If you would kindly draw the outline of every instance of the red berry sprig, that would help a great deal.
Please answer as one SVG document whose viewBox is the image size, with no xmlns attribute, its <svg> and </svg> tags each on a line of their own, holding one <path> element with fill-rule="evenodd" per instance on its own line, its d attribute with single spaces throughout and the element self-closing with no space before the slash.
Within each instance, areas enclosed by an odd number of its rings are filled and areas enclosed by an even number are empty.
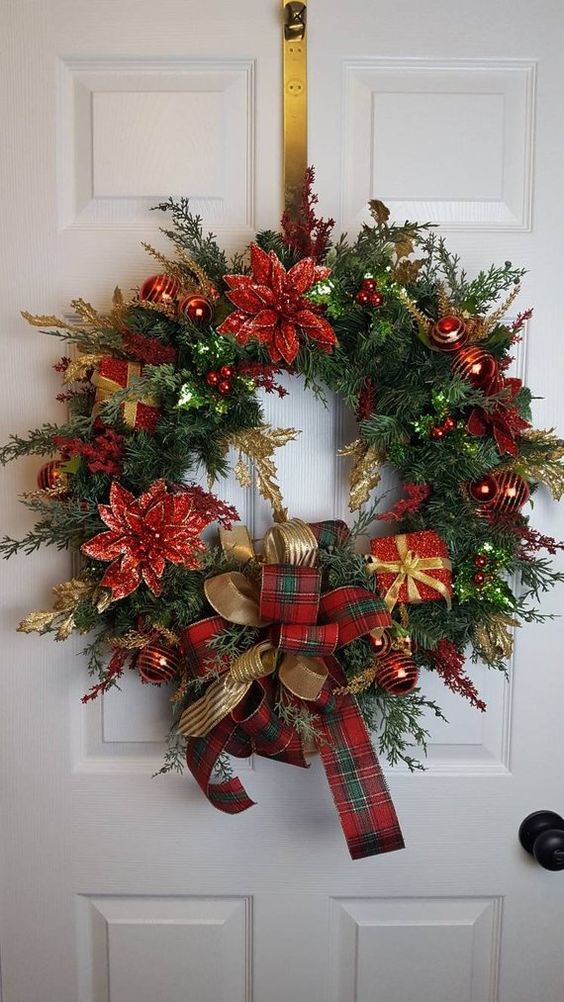
<svg viewBox="0 0 564 1002">
<path fill-rule="evenodd" d="M 232 391 L 232 378 L 234 374 L 234 370 L 232 366 L 228 365 L 223 365 L 218 371 L 214 370 L 209 371 L 206 376 L 206 381 L 210 387 L 216 389 L 221 395 L 226 396 Z"/>
<path fill-rule="evenodd" d="M 452 432 L 456 427 L 456 421 L 448 414 L 440 424 L 432 426 L 429 433 L 431 438 L 438 441 L 444 438 L 445 434 Z"/>
<path fill-rule="evenodd" d="M 378 308 L 382 306 L 384 302 L 384 296 L 377 290 L 377 283 L 375 279 L 371 277 L 364 278 L 360 289 L 356 295 L 356 301 L 360 306 Z"/>
</svg>

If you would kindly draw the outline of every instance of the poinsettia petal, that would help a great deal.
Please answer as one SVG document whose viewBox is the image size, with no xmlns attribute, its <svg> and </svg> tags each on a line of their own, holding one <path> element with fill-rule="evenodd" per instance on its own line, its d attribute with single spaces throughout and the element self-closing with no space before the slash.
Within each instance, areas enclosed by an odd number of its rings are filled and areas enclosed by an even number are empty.
<svg viewBox="0 0 564 1002">
<path fill-rule="evenodd" d="M 299 346 L 298 330 L 295 324 L 290 321 L 283 321 L 280 325 L 276 332 L 275 339 L 276 347 L 285 361 L 289 364 L 293 362 L 298 352 Z"/>
<path fill-rule="evenodd" d="M 166 532 L 167 525 L 166 510 L 166 499 L 163 499 L 152 505 L 145 515 L 144 523 L 147 528 L 159 532 Z"/>
<path fill-rule="evenodd" d="M 81 547 L 81 552 L 90 557 L 103 561 L 112 560 L 127 548 L 127 538 L 121 533 L 111 531 L 100 533 L 85 543 Z"/>
<path fill-rule="evenodd" d="M 508 454 L 512 456 L 516 456 L 518 452 L 517 445 L 515 441 L 503 428 L 498 425 L 494 425 L 493 432 L 495 443 L 500 455 Z"/>
<path fill-rule="evenodd" d="M 132 508 L 125 513 L 125 520 L 127 528 L 127 531 L 137 536 L 142 534 L 144 525 L 144 516 Z"/>
<path fill-rule="evenodd" d="M 271 279 L 271 259 L 268 253 L 254 243 L 251 243 L 250 250 L 250 254 L 251 266 L 254 280 L 262 285 L 270 285 Z"/>
<path fill-rule="evenodd" d="M 110 489 L 110 506 L 118 513 L 122 512 L 124 508 L 128 507 L 135 502 L 134 496 L 121 485 L 118 481 L 113 480 Z"/>
<path fill-rule="evenodd" d="M 238 335 L 242 325 L 246 322 L 246 318 L 245 314 L 239 311 L 235 311 L 227 316 L 227 317 L 217 329 L 219 334 L 226 335 Z"/>
<path fill-rule="evenodd" d="M 288 276 L 284 267 L 275 253 L 271 251 L 269 256 L 271 265 L 271 275 L 270 284 L 276 298 L 278 298 L 288 287 Z"/>
<path fill-rule="evenodd" d="M 155 501 L 156 500 L 167 495 L 168 493 L 164 479 L 159 479 L 152 484 L 150 488 L 137 499 L 137 505 L 142 513 L 146 512 Z"/>
<path fill-rule="evenodd" d="M 254 314 L 263 308 L 264 304 L 252 287 L 246 289 L 234 290 L 227 293 L 228 299 L 239 309 L 247 313 Z"/>
<path fill-rule="evenodd" d="M 237 289 L 249 287 L 255 284 L 255 280 L 252 276 L 246 275 L 227 275 L 223 277 L 225 282 L 229 288 Z"/>
<path fill-rule="evenodd" d="M 468 432 L 477 437 L 484 436 L 487 432 L 488 428 L 488 424 L 484 416 L 484 412 L 478 408 L 474 408 L 469 417 L 466 426 Z"/>
<path fill-rule="evenodd" d="M 153 568 L 148 565 L 144 565 L 142 569 L 142 576 L 148 588 L 157 596 L 161 595 L 162 587 L 162 583 Z"/>
<path fill-rule="evenodd" d="M 117 532 L 123 531 L 126 525 L 124 517 L 122 512 L 116 511 L 109 505 L 99 505 L 98 510 L 101 518 L 110 529 Z"/>
<path fill-rule="evenodd" d="M 275 296 L 273 290 L 267 286 L 258 284 L 252 286 L 254 292 L 265 306 L 272 306 L 275 302 Z"/>
<path fill-rule="evenodd" d="M 166 566 L 166 560 L 164 554 L 161 552 L 157 552 L 153 549 L 150 556 L 150 560 L 144 562 L 143 566 L 150 565 L 158 578 L 162 577 Z"/>
<path fill-rule="evenodd" d="M 288 284 L 292 286 L 296 292 L 302 294 L 311 288 L 314 281 L 315 269 L 315 263 L 311 257 L 307 257 L 297 262 L 288 272 Z"/>
<path fill-rule="evenodd" d="M 107 569 L 100 583 L 101 587 L 110 588 L 113 600 L 118 600 L 123 598 L 132 593 L 139 585 L 141 578 L 140 571 L 136 568 L 132 568 L 126 573 L 123 572 L 120 560 L 115 560 Z"/>
<path fill-rule="evenodd" d="M 296 315 L 296 320 L 310 339 L 315 341 L 326 350 L 330 350 L 332 346 L 338 342 L 334 331 L 330 324 L 323 318 L 306 309 L 299 311 Z"/>
<path fill-rule="evenodd" d="M 189 518 L 193 511 L 193 501 L 189 493 L 184 493 L 173 496 L 173 508 L 172 519 L 175 525 L 181 524 Z"/>
<path fill-rule="evenodd" d="M 331 274 L 332 269 L 326 266 L 316 265 L 314 273 L 314 283 L 321 281 L 326 280 Z"/>
<path fill-rule="evenodd" d="M 263 309 L 253 317 L 251 322 L 253 327 L 273 327 L 278 323 L 279 317 L 278 313 L 274 310 Z"/>
</svg>

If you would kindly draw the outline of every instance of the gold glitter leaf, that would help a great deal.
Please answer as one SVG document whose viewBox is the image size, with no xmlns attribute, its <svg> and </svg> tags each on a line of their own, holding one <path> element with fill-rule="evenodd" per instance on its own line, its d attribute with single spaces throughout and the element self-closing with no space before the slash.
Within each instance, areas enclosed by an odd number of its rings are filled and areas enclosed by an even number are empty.
<svg viewBox="0 0 564 1002">
<path fill-rule="evenodd" d="M 229 442 L 254 463 L 257 477 L 257 484 L 258 490 L 262 497 L 270 503 L 275 521 L 285 521 L 288 517 L 288 510 L 284 507 L 282 494 L 277 481 L 277 470 L 273 457 L 275 449 L 282 447 L 298 435 L 298 431 L 292 428 L 273 428 L 268 425 L 262 425 L 237 434 L 231 437 Z"/>
<path fill-rule="evenodd" d="M 40 314 L 36 315 L 32 314 L 27 311 L 21 311 L 21 315 L 31 326 L 39 327 L 58 328 L 68 330 L 76 330 L 75 326 L 66 321 L 61 319 L 54 315 L 44 315 Z"/>
<path fill-rule="evenodd" d="M 353 460 L 350 478 L 349 507 L 350 511 L 357 511 L 369 498 L 372 491 L 380 482 L 381 476 L 378 468 L 383 461 L 383 454 L 375 448 L 364 443 L 360 438 L 339 450 L 338 455 L 342 457 L 349 457 Z"/>
<path fill-rule="evenodd" d="M 489 615 L 487 619 L 475 626 L 473 634 L 473 641 L 478 652 L 489 664 L 500 659 L 508 659 L 512 655 L 514 642 L 513 629 L 519 626 L 518 620 L 502 612 Z"/>
<path fill-rule="evenodd" d="M 85 353 L 80 355 L 75 359 L 70 362 L 63 376 L 63 382 L 66 384 L 72 383 L 73 381 L 82 379 L 86 377 L 89 371 L 95 368 L 103 357 L 101 353 Z"/>
</svg>

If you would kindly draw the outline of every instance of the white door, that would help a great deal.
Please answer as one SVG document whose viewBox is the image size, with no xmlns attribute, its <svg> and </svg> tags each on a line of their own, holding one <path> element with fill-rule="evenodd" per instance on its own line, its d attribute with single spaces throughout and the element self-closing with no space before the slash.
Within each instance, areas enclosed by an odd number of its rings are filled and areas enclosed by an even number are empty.
<svg viewBox="0 0 564 1002">
<path fill-rule="evenodd" d="M 389 779 L 407 843 L 406 852 L 350 862 L 319 761 L 306 773 L 260 759 L 238 769 L 258 807 L 232 819 L 212 810 L 190 776 L 151 778 L 160 761 L 167 720 L 163 694 L 128 684 L 98 705 L 79 704 L 88 679 L 74 649 L 12 632 L 21 616 L 47 599 L 50 586 L 68 576 L 68 557 L 48 551 L 2 565 L 3 599 L 0 734 L 2 757 L 1 1002 L 449 1002 L 557 1002 L 564 996 L 564 877 L 536 866 L 516 844 L 519 821 L 534 809 L 564 810 L 562 625 L 557 621 L 520 630 L 510 684 L 476 669 L 476 681 L 490 708 L 484 718 L 436 687 L 452 725 L 434 728 L 426 774 L 391 772 Z M 105 307 L 113 285 L 134 286 L 148 271 L 140 239 L 154 240 L 158 221 L 147 209 L 164 195 L 186 193 L 229 249 L 245 245 L 256 227 L 275 226 L 281 208 L 279 0 L 89 0 L 4 0 L 2 24 L 2 393 L 2 435 L 61 418 L 56 377 L 49 375 L 57 345 L 24 327 L 17 311 L 58 312 L 77 294 Z M 337 216 L 339 228 L 357 230 L 368 197 L 379 196 L 400 216 L 438 222 L 472 269 L 509 258 L 530 268 L 520 305 L 537 307 L 516 366 L 537 393 L 536 426 L 564 425 L 560 331 L 563 130 L 562 121 L 564 14 L 560 1 L 474 0 L 473 4 L 310 0 L 310 161 L 316 164 L 323 212 Z M 347 434 L 347 419 L 336 405 L 328 412 L 294 386 L 291 397 L 267 407 L 273 423 L 303 427 L 302 441 L 288 447 L 279 465 L 291 513 L 313 519 L 345 514 L 345 486 L 332 457 Z M 26 529 L 15 495 L 33 486 L 37 464 L 29 459 L 2 476 L 2 522 L 12 536 Z M 557 537 L 564 535 L 564 516 L 539 493 L 533 521 Z M 244 516 L 259 532 L 268 522 L 264 504 L 229 487 Z M 544 599 L 547 613 L 562 608 L 562 590 Z"/>
</svg>

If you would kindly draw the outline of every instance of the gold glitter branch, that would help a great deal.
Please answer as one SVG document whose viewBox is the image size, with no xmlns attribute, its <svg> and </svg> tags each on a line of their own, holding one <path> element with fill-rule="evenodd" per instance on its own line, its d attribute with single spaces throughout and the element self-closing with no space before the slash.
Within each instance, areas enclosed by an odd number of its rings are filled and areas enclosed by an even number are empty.
<svg viewBox="0 0 564 1002">
<path fill-rule="evenodd" d="M 508 659 L 512 655 L 514 642 L 513 629 L 520 625 L 517 620 L 502 612 L 489 615 L 487 620 L 478 624 L 473 631 L 473 639 L 477 652 L 490 664 L 500 659 Z"/>
<path fill-rule="evenodd" d="M 288 513 L 283 502 L 283 497 L 277 481 L 277 468 L 273 458 L 275 450 L 282 447 L 296 438 L 299 432 L 292 428 L 273 428 L 267 424 L 233 435 L 228 442 L 253 462 L 256 470 L 258 491 L 271 506 L 275 521 L 287 521 Z M 235 471 L 242 486 L 250 486 L 249 472 L 240 455 Z"/>
<path fill-rule="evenodd" d="M 77 608 L 82 601 L 89 600 L 95 603 L 100 614 L 106 609 L 111 599 L 111 593 L 100 589 L 98 585 L 83 578 L 78 577 L 62 583 L 52 589 L 55 596 L 55 601 L 51 611 L 34 611 L 22 620 L 18 627 L 18 631 L 26 633 L 37 632 L 42 633 L 55 628 L 56 641 L 62 641 L 67 639 L 75 628 L 75 616 Z"/>
<path fill-rule="evenodd" d="M 511 464 L 503 464 L 513 469 L 526 479 L 534 480 L 547 486 L 555 500 L 560 500 L 564 495 L 564 467 L 561 462 L 564 457 L 564 442 L 554 433 L 554 429 L 542 430 L 531 429 L 524 432 L 521 437 L 524 442 L 534 447 L 529 451 L 526 447 Z"/>
<path fill-rule="evenodd" d="M 372 490 L 379 484 L 381 477 L 378 467 L 382 464 L 384 457 L 382 453 L 373 447 L 366 444 L 361 439 L 357 439 L 340 450 L 337 454 L 342 457 L 350 457 L 352 461 L 352 467 L 350 476 L 349 507 L 351 512 L 356 511 L 368 500 Z"/>
</svg>

